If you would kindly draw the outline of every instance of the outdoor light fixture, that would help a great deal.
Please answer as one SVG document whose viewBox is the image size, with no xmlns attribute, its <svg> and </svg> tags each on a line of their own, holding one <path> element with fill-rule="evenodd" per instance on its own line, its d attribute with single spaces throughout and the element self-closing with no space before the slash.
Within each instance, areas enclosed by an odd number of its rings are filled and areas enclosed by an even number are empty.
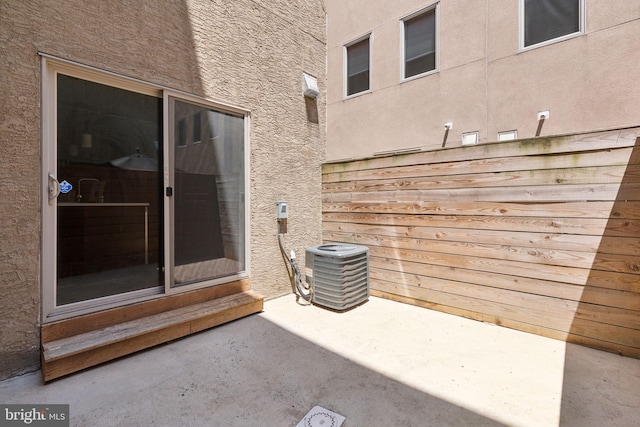
<svg viewBox="0 0 640 427">
<path fill-rule="evenodd" d="M 302 88 L 304 96 L 312 99 L 316 99 L 320 94 L 317 81 L 318 79 L 306 73 L 303 73 L 303 81 Z"/>
<path fill-rule="evenodd" d="M 541 111 L 537 113 L 538 125 L 535 136 L 537 137 L 540 136 L 541 131 L 544 123 L 546 119 L 548 119 L 550 115 L 550 110 L 545 110 L 547 111 Z"/>
<path fill-rule="evenodd" d="M 442 148 L 444 148 L 445 147 L 448 136 L 449 130 L 451 130 L 453 127 L 453 122 L 445 122 L 444 125 L 445 131 L 443 139 Z"/>
</svg>

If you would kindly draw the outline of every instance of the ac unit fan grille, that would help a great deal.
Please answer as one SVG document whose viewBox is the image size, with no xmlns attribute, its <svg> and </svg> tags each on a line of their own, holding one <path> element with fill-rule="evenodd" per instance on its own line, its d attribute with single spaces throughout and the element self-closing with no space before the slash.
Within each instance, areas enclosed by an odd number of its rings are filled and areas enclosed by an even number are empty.
<svg viewBox="0 0 640 427">
<path fill-rule="evenodd" d="M 360 246 L 350 245 L 339 246 L 340 251 L 327 250 L 323 252 L 322 248 L 330 245 L 323 245 L 318 247 L 308 248 L 306 254 L 307 268 L 312 272 L 307 278 L 312 287 L 312 303 L 336 310 L 342 311 L 365 302 L 369 296 L 368 248 Z"/>
</svg>

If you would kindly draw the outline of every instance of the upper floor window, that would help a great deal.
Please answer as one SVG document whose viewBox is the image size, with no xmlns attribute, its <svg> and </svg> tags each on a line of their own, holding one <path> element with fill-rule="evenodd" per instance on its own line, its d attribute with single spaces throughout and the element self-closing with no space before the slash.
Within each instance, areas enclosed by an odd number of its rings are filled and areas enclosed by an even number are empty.
<svg viewBox="0 0 640 427">
<path fill-rule="evenodd" d="M 369 36 L 356 42 L 346 46 L 346 95 L 348 96 L 370 90 L 370 37 Z"/>
<path fill-rule="evenodd" d="M 436 7 L 431 7 L 430 9 L 417 15 L 414 15 L 404 20 L 402 24 L 404 44 L 403 77 L 408 78 L 431 71 L 436 70 Z"/>
<path fill-rule="evenodd" d="M 521 20 L 521 48 L 526 48 L 547 42 L 558 41 L 579 34 L 583 32 L 583 17 L 584 0 L 520 0 Z"/>
</svg>

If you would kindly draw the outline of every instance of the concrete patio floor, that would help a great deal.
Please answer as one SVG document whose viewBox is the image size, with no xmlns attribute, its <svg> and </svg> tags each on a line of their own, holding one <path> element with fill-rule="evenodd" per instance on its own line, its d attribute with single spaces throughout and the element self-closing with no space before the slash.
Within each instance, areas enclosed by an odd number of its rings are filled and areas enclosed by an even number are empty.
<svg viewBox="0 0 640 427">
<path fill-rule="evenodd" d="M 0 382 L 0 403 L 69 403 L 72 426 L 295 426 L 315 404 L 347 417 L 342 427 L 383 426 L 637 426 L 640 415 L 640 361 L 375 297 L 347 313 L 336 313 L 313 306 L 299 306 L 292 295 L 265 302 L 264 312 L 43 385 L 39 371 Z"/>
</svg>

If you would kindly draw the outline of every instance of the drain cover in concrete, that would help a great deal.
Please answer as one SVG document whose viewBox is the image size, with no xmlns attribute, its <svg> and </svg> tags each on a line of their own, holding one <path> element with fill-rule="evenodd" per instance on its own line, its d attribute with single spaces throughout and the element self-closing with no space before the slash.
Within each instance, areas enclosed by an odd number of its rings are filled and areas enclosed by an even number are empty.
<svg viewBox="0 0 640 427">
<path fill-rule="evenodd" d="M 340 427 L 346 418 L 343 416 L 317 405 L 316 404 L 295 427 Z"/>
</svg>

